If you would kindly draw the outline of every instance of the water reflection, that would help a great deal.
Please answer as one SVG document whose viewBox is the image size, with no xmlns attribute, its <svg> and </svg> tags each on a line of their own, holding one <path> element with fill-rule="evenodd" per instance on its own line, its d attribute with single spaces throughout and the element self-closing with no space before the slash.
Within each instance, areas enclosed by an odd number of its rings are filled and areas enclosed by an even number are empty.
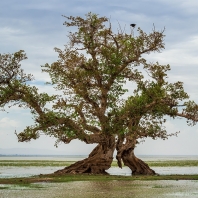
<svg viewBox="0 0 198 198">
<path fill-rule="evenodd" d="M 47 174 L 52 173 L 60 169 L 65 168 L 63 167 L 9 167 L 5 166 L 7 167 L 0 167 L 0 178 L 4 178 L 21 177 L 27 177 L 35 175 L 43 174 Z M 160 174 L 161 175 L 183 174 L 187 175 L 194 174 L 198 174 L 198 167 L 155 167 L 151 168 L 156 171 L 155 172 Z M 124 167 L 121 169 L 117 167 L 111 167 L 107 172 L 111 175 L 118 175 L 127 176 L 131 176 L 131 171 L 128 167 Z"/>
<path fill-rule="evenodd" d="M 165 198 L 169 197 L 171 198 L 180 197 L 184 197 L 193 198 L 198 197 L 198 182 L 192 181 L 172 181 L 168 180 L 154 181 L 118 181 L 113 181 L 80 181 L 76 182 L 56 183 L 38 183 L 32 185 L 39 185 L 43 188 L 32 188 L 24 187 L 7 185 L 0 186 L 2 188 L 0 192 L 0 197 L 9 198 L 23 197 L 34 198 L 40 198 L 42 194 L 42 198 L 52 198 L 57 197 L 61 198 L 72 197 L 79 197 L 83 198 L 92 197 L 98 198 L 100 197 L 104 198 L 108 197 L 121 198 L 119 197 L 130 198 L 132 197 L 137 198 L 151 198 L 156 197 Z M 2 189 L 8 187 L 8 189 Z"/>
<path fill-rule="evenodd" d="M 5 178 L 22 177 L 27 177 L 35 175 L 44 174 L 49 174 L 55 172 L 55 171 L 63 168 L 65 167 L 9 167 L 5 166 L 7 167 L 0 167 L 0 178 Z"/>
<path fill-rule="evenodd" d="M 174 175 L 172 174 L 187 175 L 198 174 L 198 167 L 151 167 L 155 172 L 161 175 Z M 115 167 L 110 168 L 107 172 L 111 175 L 117 175 L 130 176 L 131 174 L 131 170 L 127 167 L 123 167 L 122 169 Z"/>
</svg>

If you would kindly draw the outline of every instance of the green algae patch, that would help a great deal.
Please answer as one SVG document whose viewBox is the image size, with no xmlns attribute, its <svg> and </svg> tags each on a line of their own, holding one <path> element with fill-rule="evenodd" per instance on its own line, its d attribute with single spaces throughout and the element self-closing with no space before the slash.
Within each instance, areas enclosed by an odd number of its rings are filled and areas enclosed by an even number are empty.
<svg viewBox="0 0 198 198">
<path fill-rule="evenodd" d="M 0 190 L 23 190 L 32 189 L 30 190 L 36 189 L 40 189 L 45 188 L 41 185 L 36 183 L 20 183 L 15 184 L 4 184 L 2 185 L 1 183 L 0 188 Z"/>
<path fill-rule="evenodd" d="M 9 187 L 7 186 L 0 186 L 0 190 L 9 189 Z"/>
<path fill-rule="evenodd" d="M 151 188 L 169 188 L 173 187 L 173 185 L 155 185 Z"/>
</svg>

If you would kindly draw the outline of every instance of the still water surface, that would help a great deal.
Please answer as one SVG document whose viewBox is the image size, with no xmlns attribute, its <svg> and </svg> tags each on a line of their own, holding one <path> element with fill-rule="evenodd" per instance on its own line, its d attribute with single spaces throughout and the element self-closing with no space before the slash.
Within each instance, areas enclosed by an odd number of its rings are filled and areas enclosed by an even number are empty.
<svg viewBox="0 0 198 198">
<path fill-rule="evenodd" d="M 55 171 L 63 168 L 65 167 L 57 167 L 0 167 L 0 178 L 4 178 L 23 177 L 27 177 L 35 175 L 43 174 L 47 174 L 55 172 Z M 187 175 L 195 174 L 198 174 L 198 167 L 152 167 L 154 168 L 150 167 L 157 173 L 161 175 L 184 174 Z M 106 171 L 111 175 L 118 175 L 129 176 L 131 175 L 131 171 L 128 167 L 124 167 L 121 169 L 117 167 L 113 167 Z"/>
<path fill-rule="evenodd" d="M 55 172 L 57 170 L 64 168 L 64 167 L 32 167 L 21 167 L 9 166 L 11 167 L 5 166 L 7 167 L 0 167 L 0 178 L 24 177 L 27 177 L 35 175 L 43 174 L 47 174 Z M 61 161 L 76 161 L 84 159 L 84 158 L 88 156 L 2 156 L 1 155 L 0 160 L 42 160 Z M 182 174 L 198 174 L 198 167 L 151 167 L 155 172 L 160 174 L 161 175 Z M 138 156 L 143 160 L 148 161 L 177 160 L 198 160 L 198 156 Z M 131 175 L 131 171 L 128 167 L 124 167 L 121 169 L 117 167 L 113 167 L 106 171 L 111 175 L 120 175 L 129 176 Z"/>
<path fill-rule="evenodd" d="M 47 183 L 45 182 L 32 184 L 32 187 L 26 186 L 0 185 L 0 188 L 9 187 L 9 189 L 4 189 L 0 190 L 0 197 L 3 198 L 72 198 L 70 197 L 79 198 L 77 197 L 84 198 L 178 198 L 182 197 L 185 198 L 198 198 L 198 181 L 186 181 L 182 180 L 178 181 L 163 180 L 159 181 L 120 181 L 114 180 L 112 181 L 104 181 L 106 182 L 98 181 L 80 181 L 61 183 Z"/>
</svg>

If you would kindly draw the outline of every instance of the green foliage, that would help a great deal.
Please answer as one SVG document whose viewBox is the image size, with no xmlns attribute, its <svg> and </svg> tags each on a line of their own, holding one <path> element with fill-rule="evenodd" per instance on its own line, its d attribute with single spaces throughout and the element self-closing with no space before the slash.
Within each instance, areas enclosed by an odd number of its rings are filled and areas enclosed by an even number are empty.
<svg viewBox="0 0 198 198">
<path fill-rule="evenodd" d="M 48 73 L 51 79 L 50 83 L 58 90 L 63 92 L 61 96 L 54 95 L 50 96 L 46 93 L 38 93 L 38 89 L 27 84 L 26 82 L 32 80 L 32 76 L 23 72 L 20 68 L 20 61 L 27 59 L 24 51 L 20 51 L 13 54 L 8 54 L 0 55 L 0 73 L 2 74 L 0 78 L 0 107 L 4 107 L 8 103 L 12 105 L 18 105 L 19 107 L 30 108 L 35 124 L 34 126 L 29 126 L 22 132 L 17 135 L 20 141 L 28 141 L 32 139 L 36 139 L 42 134 L 52 136 L 56 138 L 58 142 L 68 143 L 73 139 L 79 139 L 87 143 L 103 143 L 105 138 L 112 135 L 119 136 L 131 137 L 135 139 L 149 137 L 154 139 L 159 138 L 165 139 L 169 136 L 164 127 L 165 120 L 163 116 L 167 115 L 174 118 L 178 116 L 187 118 L 190 124 L 195 124 L 198 119 L 198 105 L 192 101 L 188 101 L 189 95 L 184 91 L 182 82 L 176 82 L 172 83 L 168 82 L 168 77 L 167 72 L 171 70 L 169 65 L 160 65 L 158 62 L 154 63 L 149 63 L 143 57 L 144 54 L 148 54 L 152 52 L 160 52 L 164 47 L 164 31 L 159 32 L 154 29 L 148 34 L 139 28 L 137 30 L 137 36 L 121 31 L 114 33 L 108 18 L 99 16 L 92 13 L 88 13 L 85 18 L 69 16 L 64 24 L 68 27 L 75 27 L 77 31 L 69 32 L 69 43 L 65 45 L 65 49 L 54 48 L 58 55 L 58 60 L 51 64 L 46 64 L 42 67 L 42 71 Z M 136 87 L 134 91 L 130 91 L 124 87 L 126 83 L 133 83 Z M 149 74 L 144 76 L 139 66 Z M 182 107 L 182 113 L 178 112 L 180 107 Z"/>
</svg>

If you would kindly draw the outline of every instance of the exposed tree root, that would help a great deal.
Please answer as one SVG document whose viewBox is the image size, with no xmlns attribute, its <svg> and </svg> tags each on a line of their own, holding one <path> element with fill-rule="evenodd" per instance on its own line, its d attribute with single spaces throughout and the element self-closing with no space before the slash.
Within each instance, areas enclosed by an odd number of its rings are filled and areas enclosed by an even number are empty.
<svg viewBox="0 0 198 198">
<path fill-rule="evenodd" d="M 88 158 L 85 159 L 77 162 L 61 170 L 56 171 L 55 174 L 68 174 L 66 173 L 75 174 L 89 173 L 92 174 L 109 174 L 105 171 L 108 170 L 111 166 L 111 164 L 113 160 L 113 153 L 115 149 L 115 138 L 113 137 L 108 138 L 110 139 L 106 139 L 106 144 L 98 144 L 89 155 Z"/>
<path fill-rule="evenodd" d="M 134 151 L 136 140 L 132 140 L 128 138 L 125 144 L 123 143 L 123 139 L 119 139 L 116 146 L 117 151 L 117 155 L 116 158 L 118 161 L 118 165 L 121 169 L 122 167 L 122 160 L 124 164 L 124 165 L 129 167 L 131 169 L 132 173 L 132 175 L 156 175 L 155 171 L 150 168 L 147 164 L 140 159 L 135 156 Z"/>
</svg>

